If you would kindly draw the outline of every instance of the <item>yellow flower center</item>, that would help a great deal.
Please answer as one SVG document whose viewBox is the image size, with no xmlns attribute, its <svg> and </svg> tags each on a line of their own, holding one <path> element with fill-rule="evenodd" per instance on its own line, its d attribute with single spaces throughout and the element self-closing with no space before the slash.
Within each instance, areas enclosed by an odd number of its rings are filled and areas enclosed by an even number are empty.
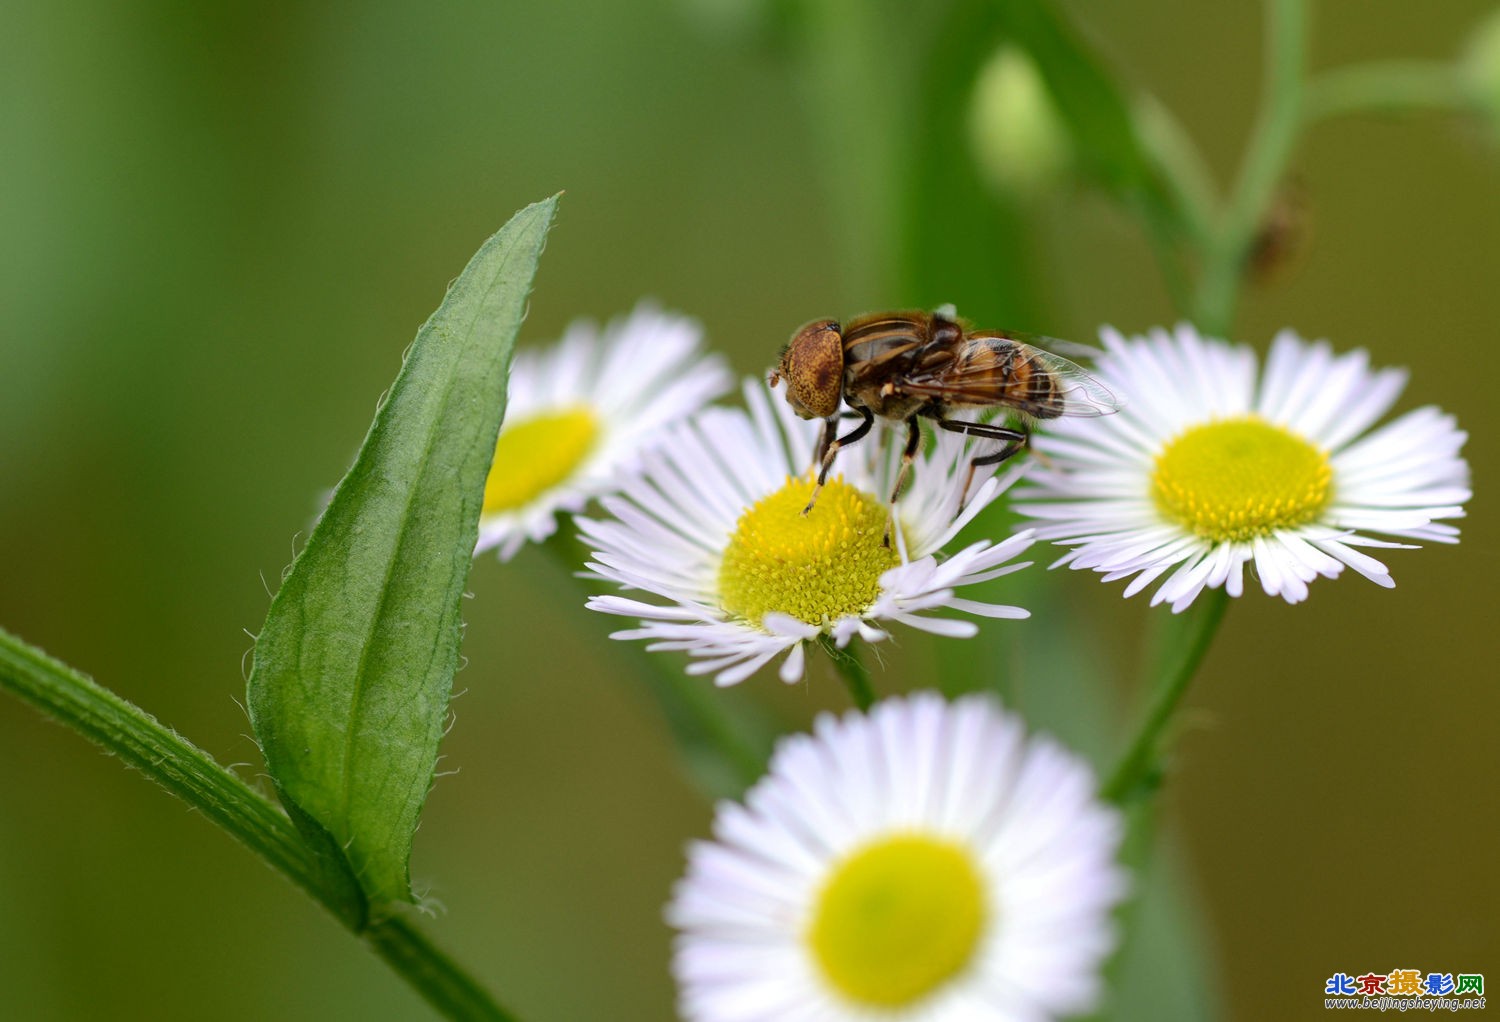
<svg viewBox="0 0 1500 1022">
<path fill-rule="evenodd" d="M 888 509 L 884 503 L 836 478 L 826 484 L 810 514 L 802 515 L 814 487 L 810 477 L 788 478 L 786 484 L 741 514 L 722 559 L 717 582 L 724 610 L 758 626 L 767 612 L 781 612 L 813 625 L 864 612 L 878 597 L 880 575 L 899 563 L 895 550 L 883 544 Z"/>
<path fill-rule="evenodd" d="M 1215 542 L 1241 542 L 1315 520 L 1331 501 L 1332 468 L 1327 454 L 1304 439 L 1253 415 L 1195 426 L 1175 439 L 1158 456 L 1152 478 L 1152 494 L 1159 511 L 1195 534 Z"/>
<path fill-rule="evenodd" d="M 806 939 L 826 979 L 840 992 L 855 1002 L 882 1007 L 904 1006 L 921 999 L 962 971 L 971 962 L 987 920 L 985 887 L 971 854 L 962 847 L 924 835 L 910 834 L 883 839 L 851 855 L 833 871 L 819 896 Z"/>
<path fill-rule="evenodd" d="M 522 507 L 571 476 L 593 449 L 599 434 L 599 423 L 592 411 L 582 407 L 547 411 L 514 424 L 507 423 L 499 435 L 494 459 L 484 492 L 483 514 L 490 515 Z"/>
</svg>

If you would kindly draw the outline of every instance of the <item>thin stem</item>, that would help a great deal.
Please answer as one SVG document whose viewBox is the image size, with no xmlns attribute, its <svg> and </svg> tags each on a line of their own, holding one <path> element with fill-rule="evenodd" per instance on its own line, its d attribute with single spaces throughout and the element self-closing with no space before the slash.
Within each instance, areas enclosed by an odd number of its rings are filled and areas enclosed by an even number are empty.
<svg viewBox="0 0 1500 1022">
<path fill-rule="evenodd" d="M 319 902 L 354 933 L 363 935 L 370 947 L 430 1003 L 456 1022 L 507 1022 L 512 1019 L 480 987 L 408 923 L 390 915 L 371 924 L 362 893 L 346 877 L 321 864 L 285 813 L 206 753 L 139 708 L 71 668 L 0 629 L 0 687 L 125 761 L 211 820 Z"/>
<path fill-rule="evenodd" d="M 1459 110 L 1469 105 L 1453 64 L 1412 60 L 1371 63 L 1341 68 L 1322 73 L 1307 82 L 1303 112 L 1304 125 L 1341 116 Z"/>
<path fill-rule="evenodd" d="M 1182 311 L 1190 307 L 1194 296 L 1184 257 L 1186 249 L 1203 249 L 1210 243 L 1216 209 L 1211 179 L 1190 138 L 1161 103 L 1149 100 L 1137 103 L 1132 113 L 1133 131 L 1160 184 L 1160 195 L 1153 191 L 1131 192 L 1128 206 L 1141 220 L 1172 303 Z"/>
<path fill-rule="evenodd" d="M 1232 326 L 1240 281 L 1245 260 L 1267 206 L 1286 168 L 1301 124 L 1302 80 L 1305 62 L 1306 26 L 1302 0 L 1267 0 L 1266 83 L 1262 109 L 1215 243 L 1207 253 L 1194 311 L 1198 323 L 1210 333 L 1225 335 Z"/>
<path fill-rule="evenodd" d="M 516 1017 L 499 1007 L 484 989 L 406 919 L 393 915 L 375 921 L 363 933 L 366 944 L 396 972 L 421 994 L 426 1001 L 446 1018 L 468 1022 L 516 1022 Z"/>
<path fill-rule="evenodd" d="M 1161 805 L 1153 800 L 1134 802 L 1122 811 L 1124 832 L 1116 860 L 1131 877 L 1130 889 L 1126 897 L 1116 905 L 1113 915 L 1114 926 L 1120 940 L 1105 960 L 1102 977 L 1105 989 L 1115 991 L 1119 989 L 1133 945 L 1141 939 L 1140 917 L 1146 901 L 1151 896 L 1150 885 L 1161 882 L 1161 878 L 1149 875 L 1156 839 L 1156 827 Z M 1079 1022 L 1107 1022 L 1115 1014 L 1104 1007 L 1082 1018 Z"/>
<path fill-rule="evenodd" d="M 1192 302 L 1192 290 L 1183 260 L 1174 226 L 1160 211 L 1142 206 L 1141 216 L 1170 300 L 1179 309 L 1186 309 Z"/>
<path fill-rule="evenodd" d="M 1102 790 L 1105 800 L 1124 805 L 1150 790 L 1160 769 L 1162 735 L 1171 721 L 1217 632 L 1230 598 L 1222 588 L 1207 589 L 1182 616 L 1177 633 L 1168 639 L 1157 675 L 1152 704 L 1144 721 Z"/>
<path fill-rule="evenodd" d="M 138 707 L 7 632 L 0 630 L 0 685 L 36 709 L 91 740 L 195 808 L 341 918 L 364 913 L 330 901 L 315 862 L 289 819 L 271 802 L 204 752 Z"/>
<path fill-rule="evenodd" d="M 839 673 L 850 693 L 852 701 L 861 712 L 868 712 L 875 700 L 875 695 L 868 670 L 859 657 L 853 639 L 848 647 L 840 649 L 829 635 L 824 634 L 819 636 L 819 642 Z"/>
<path fill-rule="evenodd" d="M 1149 97 L 1134 106 L 1133 115 L 1138 139 L 1159 170 L 1161 180 L 1169 192 L 1173 209 L 1188 243 L 1200 248 L 1210 243 L 1218 214 L 1220 200 L 1212 172 L 1192 136 L 1165 104 Z"/>
</svg>

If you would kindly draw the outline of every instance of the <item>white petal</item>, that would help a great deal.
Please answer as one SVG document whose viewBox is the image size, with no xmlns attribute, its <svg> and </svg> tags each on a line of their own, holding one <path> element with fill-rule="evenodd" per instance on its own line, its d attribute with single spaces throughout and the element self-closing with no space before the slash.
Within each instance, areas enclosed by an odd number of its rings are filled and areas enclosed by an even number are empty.
<svg viewBox="0 0 1500 1022">
<path fill-rule="evenodd" d="M 987 618 L 1025 617 L 1021 608 L 957 599 L 957 589 L 995 579 L 1025 566 L 1014 559 L 1036 541 L 1028 530 L 994 543 L 980 540 L 940 562 L 936 552 L 1022 476 L 1025 466 L 1016 466 L 995 478 L 979 478 L 963 504 L 973 450 L 963 437 L 943 433 L 932 448 L 918 453 L 908 487 L 897 509 L 902 562 L 882 576 L 877 597 L 869 607 L 815 625 L 775 611 L 752 623 L 726 612 L 719 590 L 719 569 L 738 522 L 747 509 L 806 472 L 820 425 L 795 418 L 782 398 L 756 380 L 743 387 L 748 411 L 712 407 L 663 431 L 663 444 L 641 457 L 639 473 L 601 502 L 608 517 L 578 517 L 578 530 L 594 551 L 586 566 L 592 577 L 641 593 L 645 599 L 599 596 L 588 601 L 590 609 L 639 617 L 643 627 L 615 633 L 617 637 L 647 639 L 652 650 L 688 652 L 692 674 L 715 674 L 719 684 L 734 684 L 787 651 L 779 670 L 784 681 L 802 677 L 807 654 L 800 644 L 826 631 L 841 648 L 858 636 L 872 643 L 888 637 L 884 625 L 892 620 L 941 635 L 968 636 L 977 630 L 973 622 L 922 616 L 949 606 Z M 899 467 L 899 453 L 872 441 L 842 451 L 835 470 L 848 484 L 882 501 Z"/>
<path fill-rule="evenodd" d="M 1126 889 L 1122 872 L 1113 864 L 1123 830 L 1120 818 L 1093 797 L 1094 779 L 1083 762 L 1047 740 L 1027 741 L 1021 724 L 989 698 L 970 696 L 949 704 L 931 692 L 878 704 L 869 715 L 819 716 L 812 736 L 792 736 L 778 745 L 769 774 L 745 795 L 744 806 L 720 804 L 711 841 L 691 844 L 686 872 L 664 914 L 678 931 L 672 968 L 681 988 L 679 1007 L 687 1022 L 776 1019 L 845 1022 L 962 1022 L 979 1018 L 1047 1020 L 1092 1008 L 1100 987 L 1099 966 L 1115 944 L 1109 914 Z M 834 992 L 804 938 L 819 893 L 846 856 L 896 836 L 925 836 L 962 849 L 980 873 L 997 923 L 980 939 L 966 968 L 920 1001 L 872 1013 Z"/>
<path fill-rule="evenodd" d="M 1095 570 L 1106 581 L 1130 579 L 1123 594 L 1133 596 L 1166 575 L 1151 601 L 1182 610 L 1205 588 L 1221 586 L 1235 597 L 1243 593 L 1245 563 L 1252 560 L 1263 590 L 1294 603 L 1305 599 L 1314 578 L 1338 576 L 1344 564 L 1384 586 L 1392 585 L 1386 566 L 1353 548 L 1390 545 L 1368 533 L 1440 543 L 1456 542 L 1457 528 L 1443 520 L 1460 518 L 1472 494 L 1468 465 L 1459 454 L 1466 438 L 1453 419 L 1433 408 L 1419 408 L 1371 432 L 1369 428 L 1389 409 L 1407 381 L 1404 369 L 1374 369 L 1360 349 L 1337 356 L 1327 342 L 1308 343 L 1288 330 L 1276 336 L 1258 381 L 1254 354 L 1246 348 L 1203 338 L 1185 324 L 1171 334 L 1157 329 L 1138 339 L 1102 330 L 1105 352 L 1097 361 L 1098 378 L 1124 401 L 1125 411 L 1102 418 L 1062 420 L 1035 447 L 1047 460 L 1017 492 L 1016 508 L 1037 521 L 1036 536 L 1071 549 L 1052 565 Z M 1330 452 L 1335 500 L 1319 521 L 1291 530 L 1274 530 L 1250 542 L 1219 542 L 1194 536 L 1159 510 L 1151 496 L 1155 460 L 1167 442 L 1185 430 L 1219 419 L 1254 413 Z"/>
<path fill-rule="evenodd" d="M 573 323 L 559 342 L 547 350 L 523 350 L 516 355 L 509 378 L 505 427 L 520 423 L 539 414 L 583 408 L 593 414 L 602 434 L 591 452 L 566 479 L 535 495 L 524 507 L 481 517 L 476 553 L 493 548 L 506 561 L 527 542 L 541 541 L 554 533 L 557 513 L 581 510 L 590 499 L 618 489 L 637 468 L 642 454 L 667 438 L 665 427 L 691 414 L 727 390 L 731 379 L 722 357 L 699 354 L 701 331 L 695 322 L 642 301 L 629 316 L 609 324 L 601 335 L 590 323 Z"/>
</svg>

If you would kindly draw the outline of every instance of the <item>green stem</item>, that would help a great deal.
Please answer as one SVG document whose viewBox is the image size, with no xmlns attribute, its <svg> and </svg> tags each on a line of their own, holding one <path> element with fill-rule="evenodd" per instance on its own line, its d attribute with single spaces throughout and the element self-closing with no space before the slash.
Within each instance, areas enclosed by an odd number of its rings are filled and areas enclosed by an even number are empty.
<svg viewBox="0 0 1500 1022">
<path fill-rule="evenodd" d="M 1134 133 L 1161 183 L 1161 196 L 1154 202 L 1150 196 L 1140 196 L 1134 204 L 1142 221 L 1172 303 L 1184 314 L 1193 304 L 1194 294 L 1184 256 L 1185 251 L 1202 251 L 1210 246 L 1218 210 L 1218 200 L 1213 180 L 1206 163 L 1189 135 L 1164 105 L 1150 98 L 1137 103 L 1132 112 Z"/>
<path fill-rule="evenodd" d="M 1389 61 L 1351 66 L 1322 73 L 1307 82 L 1303 112 L 1303 124 L 1350 115 L 1461 110 L 1468 104 L 1459 77 L 1453 64 L 1421 61 Z"/>
<path fill-rule="evenodd" d="M 1189 132 L 1163 103 L 1149 97 L 1136 104 L 1133 110 L 1136 137 L 1157 168 L 1186 242 L 1193 247 L 1202 248 L 1210 243 L 1217 217 L 1220 201 L 1212 172 Z"/>
<path fill-rule="evenodd" d="M 824 634 L 819 636 L 819 643 L 831 660 L 844 682 L 856 707 L 863 712 L 868 712 L 876 699 L 869 673 L 859 656 L 855 645 L 856 639 L 842 650 L 837 646 L 831 636 Z"/>
<path fill-rule="evenodd" d="M 353 932 L 363 936 L 375 952 L 431 1004 L 453 1020 L 512 1020 L 489 996 L 411 926 L 394 915 L 369 923 L 363 896 L 323 867 L 285 813 L 207 754 L 144 711 L 71 668 L 0 629 L 0 687 L 123 760 L 207 817 L 320 903 Z"/>
<path fill-rule="evenodd" d="M 515 1022 L 516 1017 L 500 1008 L 485 990 L 404 917 L 393 915 L 374 921 L 362 934 L 367 945 L 422 995 L 425 1000 L 446 1018 L 468 1022 Z"/>
<path fill-rule="evenodd" d="M 1156 209 L 1143 206 L 1140 213 L 1146 231 L 1147 239 L 1153 249 L 1170 301 L 1180 309 L 1187 308 L 1192 302 L 1192 290 L 1188 274 L 1185 268 L 1174 225 Z"/>
<path fill-rule="evenodd" d="M 1116 861 L 1131 876 L 1130 889 L 1126 897 L 1116 905 L 1113 914 L 1114 929 L 1120 938 L 1104 962 L 1102 978 L 1105 989 L 1117 994 L 1134 946 L 1142 938 L 1140 920 L 1144 905 L 1151 894 L 1149 886 L 1154 878 L 1150 875 L 1160 805 L 1152 801 L 1141 801 L 1126 807 L 1122 813 L 1124 831 Z M 1116 1015 L 1107 1007 L 1102 1007 L 1077 1022 L 1108 1022 Z"/>
<path fill-rule="evenodd" d="M 1305 61 L 1306 23 L 1302 0 L 1268 0 L 1265 55 L 1267 74 L 1263 104 L 1236 186 L 1214 244 L 1208 248 L 1193 313 L 1199 325 L 1211 334 L 1226 335 L 1232 326 L 1244 263 L 1271 198 L 1286 168 L 1301 124 L 1302 83 Z"/>
<path fill-rule="evenodd" d="M 1152 704 L 1144 721 L 1101 792 L 1105 800 L 1124 805 L 1150 791 L 1160 770 L 1162 735 L 1171 721 L 1218 629 L 1230 598 L 1222 588 L 1208 589 L 1174 623 L 1176 633 L 1167 639 L 1157 674 Z"/>
<path fill-rule="evenodd" d="M 112 753 L 202 813 L 342 919 L 363 916 L 364 908 L 330 898 L 319 869 L 293 825 L 277 807 L 200 749 L 133 704 L 7 632 L 0 630 L 0 687 Z"/>
</svg>

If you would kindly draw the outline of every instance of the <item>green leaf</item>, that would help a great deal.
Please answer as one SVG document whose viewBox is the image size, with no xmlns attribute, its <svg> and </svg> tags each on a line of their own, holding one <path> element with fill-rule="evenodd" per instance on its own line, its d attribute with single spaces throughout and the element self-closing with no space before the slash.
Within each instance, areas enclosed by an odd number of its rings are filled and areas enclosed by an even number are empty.
<svg viewBox="0 0 1500 1022">
<path fill-rule="evenodd" d="M 1195 153 L 1183 145 L 1163 145 L 1163 130 L 1151 131 L 1149 117 L 1143 124 L 1129 95 L 1055 4 L 1042 0 L 965 0 L 956 6 L 937 61 L 932 62 L 940 81 L 945 68 L 964 69 L 979 45 L 987 45 L 991 52 L 1002 38 L 1024 49 L 1040 71 L 1056 110 L 1067 127 L 1079 171 L 1141 218 L 1157 253 L 1167 287 L 1181 309 L 1190 301 L 1187 252 L 1203 243 L 1210 228 L 1212 187 L 1207 187 Z M 913 246 L 908 259 L 924 259 L 931 251 L 941 251 L 944 240 L 974 233 L 972 228 L 942 222 L 920 209 L 911 221 L 919 231 L 927 224 L 928 241 Z M 949 109 L 962 109 L 967 96 L 943 100 Z M 971 199 L 961 217 L 984 207 Z M 970 265 L 984 266 L 983 255 L 968 258 Z M 998 279 L 1019 278 L 1020 272 L 1008 271 Z M 1035 289 L 1037 282 L 1022 280 L 1022 288 Z M 1170 122 L 1158 109 L 1157 121 Z"/>
<path fill-rule="evenodd" d="M 981 67 L 1007 36 L 1000 8 L 990 0 L 963 0 L 947 10 L 921 66 L 912 139 L 897 151 L 912 163 L 903 211 L 901 257 L 902 303 L 928 308 L 953 301 L 962 315 L 984 326 L 1036 326 L 1046 283 L 1036 271 L 1036 261 L 1028 256 L 1025 220 L 1013 204 L 1000 202 L 982 180 L 968 146 L 968 116 L 975 80 Z"/>
<path fill-rule="evenodd" d="M 557 198 L 526 207 L 482 246 L 419 333 L 358 454 L 273 601 L 256 644 L 249 686 L 249 714 L 273 779 L 292 818 L 323 858 L 341 860 L 374 906 L 411 900 L 408 866 L 412 838 L 433 777 L 459 655 L 461 598 L 472 559 L 482 496 L 503 414 L 511 350 Z"/>
<path fill-rule="evenodd" d="M 146 712 L 67 665 L 0 629 L 0 687 L 116 756 L 213 821 L 324 904 L 343 921 L 363 913 L 363 895 L 344 877 L 326 878 L 296 832 L 275 805 L 197 747 Z"/>
<path fill-rule="evenodd" d="M 1179 237 L 1194 232 L 1193 213 L 1163 174 L 1158 160 L 1144 143 L 1130 101 L 1105 68 L 1104 64 L 1056 8 L 1045 0 L 1013 0 L 1003 6 L 1007 27 L 1014 39 L 1028 51 L 1040 69 L 1060 113 L 1068 124 L 1085 172 L 1141 214 L 1149 228 L 1169 250 Z"/>
<path fill-rule="evenodd" d="M 481 987 L 416 928 L 396 914 L 369 923 L 365 897 L 341 859 L 323 861 L 283 813 L 239 777 L 140 708 L 118 696 L 72 668 L 0 629 L 0 687 L 124 761 L 215 823 L 329 909 L 343 923 L 363 935 L 370 948 L 438 1010 L 451 1019 L 515 1022 Z"/>
<path fill-rule="evenodd" d="M 1061 114 L 1069 123 L 1075 141 L 1093 173 L 1110 187 L 1125 192 L 1147 184 L 1154 173 L 1138 140 L 1128 104 L 1093 53 L 1049 3 L 1038 0 L 1017 0 L 1005 6 L 1007 24 L 1016 41 L 1026 48 L 1040 68 Z"/>
</svg>

